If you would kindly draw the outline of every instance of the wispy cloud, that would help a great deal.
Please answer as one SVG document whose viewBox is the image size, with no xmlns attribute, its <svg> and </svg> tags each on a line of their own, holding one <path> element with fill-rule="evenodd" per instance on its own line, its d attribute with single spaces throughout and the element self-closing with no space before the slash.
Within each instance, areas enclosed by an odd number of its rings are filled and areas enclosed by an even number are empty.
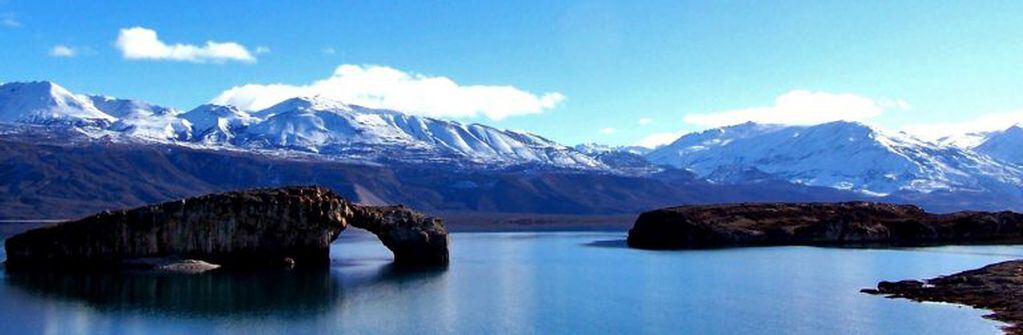
<svg viewBox="0 0 1023 335">
<path fill-rule="evenodd" d="M 695 125 L 707 127 L 715 127 L 731 125 L 746 122 L 809 125 L 841 120 L 852 121 L 864 121 L 875 117 L 888 110 L 903 110 L 909 108 L 909 104 L 902 100 L 894 99 L 883 99 L 877 100 L 847 93 L 839 93 L 817 92 L 802 90 L 794 90 L 779 96 L 775 100 L 773 105 L 707 113 L 699 113 L 689 114 L 684 117 L 684 122 Z"/>
<path fill-rule="evenodd" d="M 266 54 L 271 52 L 271 50 L 269 47 L 265 46 L 257 46 L 254 50 L 255 53 L 258 54 Z"/>
<path fill-rule="evenodd" d="M 218 63 L 229 61 L 237 61 L 251 63 L 257 60 L 243 45 L 233 42 L 222 42 L 208 41 L 202 46 L 183 44 L 168 44 L 160 40 L 156 31 L 142 27 L 122 28 L 116 41 L 116 46 L 121 52 L 124 58 L 134 60 L 156 60 L 183 61 L 199 63 L 211 62 Z"/>
<path fill-rule="evenodd" d="M 327 47 L 322 49 L 321 52 L 326 55 L 333 55 L 337 53 L 336 49 L 331 47 Z"/>
<path fill-rule="evenodd" d="M 73 48 L 69 46 L 59 44 L 53 47 L 52 47 L 49 53 L 51 56 L 56 57 L 70 58 L 78 55 L 78 52 Z"/>
<path fill-rule="evenodd" d="M 640 125 L 647 125 L 652 123 L 653 121 L 651 118 L 647 117 L 643 117 L 639 119 L 638 118 L 637 123 Z"/>
<path fill-rule="evenodd" d="M 19 21 L 14 13 L 0 13 L 0 26 L 11 28 L 17 28 L 22 26 L 22 23 Z"/>
<path fill-rule="evenodd" d="M 927 140 L 937 140 L 943 137 L 1006 129 L 1013 125 L 1023 123 L 1023 110 L 1018 110 L 1014 111 L 983 114 L 968 121 L 954 122 L 947 122 L 917 123 L 904 126 L 901 130 Z"/>
<path fill-rule="evenodd" d="M 608 128 L 603 128 L 599 130 L 599 133 L 607 135 L 608 134 L 612 134 L 616 132 L 616 130 L 615 128 L 607 127 Z"/>
<path fill-rule="evenodd" d="M 369 65 L 340 65 L 330 77 L 304 85 L 270 84 L 251 84 L 234 87 L 223 92 L 211 101 L 220 104 L 230 104 L 246 110 L 257 110 L 265 108 L 289 98 L 305 96 L 319 96 L 368 107 L 392 109 L 414 114 L 439 117 L 471 117 L 480 115 L 496 120 L 511 116 L 540 113 L 556 106 L 566 98 L 562 94 L 555 92 L 536 94 L 506 85 L 464 85 L 442 76 L 432 76 L 406 72 L 385 66 Z"/>
</svg>

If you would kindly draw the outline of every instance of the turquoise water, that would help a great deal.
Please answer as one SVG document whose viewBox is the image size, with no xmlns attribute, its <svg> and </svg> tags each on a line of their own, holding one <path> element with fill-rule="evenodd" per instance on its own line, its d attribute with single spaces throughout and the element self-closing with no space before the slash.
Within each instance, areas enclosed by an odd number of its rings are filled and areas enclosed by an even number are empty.
<svg viewBox="0 0 1023 335">
<path fill-rule="evenodd" d="M 624 233 L 469 233 L 452 235 L 452 265 L 443 271 L 403 271 L 389 267 L 390 253 L 368 235 L 345 236 L 333 247 L 334 265 L 329 271 L 198 275 L 27 275 L 0 274 L 0 323 L 3 333 L 20 334 L 131 333 L 149 334 L 218 333 L 379 333 L 383 334 L 490 333 L 530 334 L 575 333 L 680 333 L 893 334 L 898 333 L 957 334 L 998 333 L 999 324 L 980 317 L 986 312 L 956 305 L 914 303 L 861 294 L 858 290 L 884 280 L 933 277 L 1023 256 L 1022 248 L 1005 246 L 970 246 L 888 250 L 781 247 L 662 252 L 623 249 Z"/>
</svg>

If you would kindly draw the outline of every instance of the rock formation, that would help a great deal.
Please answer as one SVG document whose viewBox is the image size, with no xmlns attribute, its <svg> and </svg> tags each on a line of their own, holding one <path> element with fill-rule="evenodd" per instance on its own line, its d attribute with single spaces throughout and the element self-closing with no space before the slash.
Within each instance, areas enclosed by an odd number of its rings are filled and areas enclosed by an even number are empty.
<svg viewBox="0 0 1023 335">
<path fill-rule="evenodd" d="M 288 187 L 275 189 L 263 189 L 207 195 L 127 210 L 105 212 L 82 219 L 28 231 L 8 239 L 5 244 L 8 268 L 55 267 L 63 268 L 74 267 L 94 268 L 140 264 L 137 260 L 151 258 L 199 260 L 227 267 L 297 266 L 324 265 L 329 263 L 329 246 L 348 225 L 367 229 L 377 234 L 394 253 L 398 263 L 447 264 L 447 232 L 440 220 L 426 217 L 403 207 L 364 207 L 353 204 L 327 189 L 319 187 Z"/>
<path fill-rule="evenodd" d="M 864 202 L 840 203 L 781 203 L 698 205 L 660 209 L 642 213 L 629 232 L 628 245 L 635 248 L 662 249 L 696 248 L 751 245 L 811 245 L 852 244 L 919 245 L 949 243 L 1000 243 L 1023 241 L 1023 214 L 1011 212 L 962 212 L 947 214 L 930 214 L 915 206 Z"/>
<path fill-rule="evenodd" d="M 377 236 L 387 248 L 393 252 L 396 264 L 423 264 L 428 265 L 448 263 L 447 231 L 441 220 L 437 218 L 424 216 L 399 205 L 398 206 L 362 207 L 355 207 L 351 222 L 352 226 L 368 230 Z"/>
<path fill-rule="evenodd" d="M 876 289 L 863 289 L 863 293 L 882 294 L 894 298 L 903 298 L 919 301 L 945 302 L 969 305 L 978 308 L 991 309 L 994 313 L 986 317 L 1010 323 L 1006 331 L 1011 334 L 1023 334 L 1023 273 L 1023 261 L 1016 260 L 994 264 L 978 269 L 932 279 L 923 282 L 915 280 L 906 280 L 895 282 L 880 282 Z"/>
</svg>

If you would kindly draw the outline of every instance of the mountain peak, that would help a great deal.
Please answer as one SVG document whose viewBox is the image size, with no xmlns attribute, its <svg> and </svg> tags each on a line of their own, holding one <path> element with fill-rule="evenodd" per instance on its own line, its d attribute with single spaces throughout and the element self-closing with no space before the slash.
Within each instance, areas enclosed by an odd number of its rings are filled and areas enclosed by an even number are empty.
<svg viewBox="0 0 1023 335">
<path fill-rule="evenodd" d="M 812 126 L 779 126 L 765 130 L 747 124 L 720 132 L 705 132 L 685 135 L 671 145 L 655 150 L 646 157 L 653 162 L 689 169 L 702 176 L 707 176 L 724 166 L 752 167 L 796 183 L 853 190 L 868 194 L 888 194 L 902 190 L 925 192 L 940 189 L 978 188 L 987 183 L 1016 183 L 1014 168 L 984 160 L 969 152 L 932 144 L 903 133 L 889 133 L 858 122 L 836 121 Z"/>
<path fill-rule="evenodd" d="M 175 114 L 179 112 L 176 109 L 152 104 L 144 101 L 131 99 L 124 99 L 103 95 L 88 95 L 88 97 L 95 107 L 105 113 L 118 118 L 131 117 L 141 115 L 160 115 Z"/>
<path fill-rule="evenodd" d="M 0 84 L 0 122 L 14 122 L 38 124 L 64 123 L 77 124 L 91 124 L 113 122 L 115 118 L 99 110 L 87 99 L 73 94 L 69 91 L 56 83 L 48 81 L 32 81 L 30 82 L 13 82 Z"/>
<path fill-rule="evenodd" d="M 11 82 L 0 84 L 0 91 L 2 91 L 6 94 L 13 94 L 15 93 L 20 95 L 40 97 L 47 96 L 51 97 L 72 96 L 74 95 L 72 93 L 63 87 L 51 81 L 29 81 L 25 82 Z"/>
<path fill-rule="evenodd" d="M 252 115 L 265 119 L 267 119 L 281 113 L 290 112 L 320 112 L 327 111 L 331 112 L 346 111 L 352 110 L 352 106 L 336 100 L 323 97 L 318 96 L 304 96 L 289 98 L 267 108 L 259 111 L 252 112 Z"/>
</svg>

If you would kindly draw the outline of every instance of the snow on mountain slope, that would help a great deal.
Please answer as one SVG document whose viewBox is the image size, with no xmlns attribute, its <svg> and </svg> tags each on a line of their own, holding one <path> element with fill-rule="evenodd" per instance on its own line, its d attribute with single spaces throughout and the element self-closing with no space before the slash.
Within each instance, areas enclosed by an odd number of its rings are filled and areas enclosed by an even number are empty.
<svg viewBox="0 0 1023 335">
<path fill-rule="evenodd" d="M 587 155 L 616 170 L 630 174 L 639 175 L 654 173 L 663 171 L 663 168 L 653 164 L 643 156 L 652 150 L 644 147 L 632 146 L 615 146 L 593 143 L 576 145 L 574 149 Z"/>
<path fill-rule="evenodd" d="M 533 134 L 496 129 L 485 125 L 460 123 L 404 114 L 396 111 L 372 109 L 319 98 L 298 98 L 288 100 L 264 110 L 250 114 L 229 106 L 203 105 L 185 113 L 141 101 L 100 96 L 78 96 L 51 82 L 5 83 L 0 88 L 0 121 L 14 124 L 71 125 L 69 129 L 91 134 L 93 138 L 136 140 L 214 147 L 251 148 L 278 151 L 295 150 L 320 154 L 325 158 L 385 161 L 461 163 L 499 167 L 525 164 L 575 169 L 608 170 L 607 166 L 590 156 Z"/>
<path fill-rule="evenodd" d="M 88 95 L 89 99 L 95 107 L 103 112 L 116 118 L 123 118 L 131 115 L 144 114 L 155 115 L 176 114 L 176 109 L 154 105 L 140 100 L 124 99 L 120 99 L 112 97 L 99 95 Z"/>
<path fill-rule="evenodd" d="M 977 145 L 972 148 L 976 152 L 987 155 L 993 158 L 1009 163 L 1023 166 L 1023 128 L 1019 125 L 1014 125 L 1004 130 L 986 133 L 983 140 Z"/>
<path fill-rule="evenodd" d="M 260 120 L 233 106 L 227 106 L 211 104 L 204 104 L 190 111 L 179 115 L 179 117 L 190 122 L 192 129 L 192 136 L 195 140 L 209 144 L 220 143 L 227 143 L 234 139 L 237 133 L 244 130 L 244 128 L 259 121 Z"/>
<path fill-rule="evenodd" d="M 114 122 L 116 118 L 97 109 L 87 98 L 75 95 L 55 83 L 44 81 L 38 82 L 16 82 L 0 84 L 0 122 L 35 124 L 62 124 L 82 126 L 102 126 Z"/>
<path fill-rule="evenodd" d="M 588 155 L 592 155 L 605 153 L 616 152 L 627 153 L 637 155 L 645 155 L 649 153 L 654 149 L 640 146 L 615 146 L 596 143 L 587 143 L 585 144 L 580 144 L 573 147 L 575 149 Z"/>
<path fill-rule="evenodd" d="M 154 105 L 143 101 L 127 99 L 120 99 L 106 96 L 92 95 L 88 97 L 94 106 L 107 114 L 118 119 L 111 125 L 110 129 L 140 138 L 159 140 L 190 140 L 192 131 L 190 123 L 178 117 L 179 111 L 172 108 Z"/>
<path fill-rule="evenodd" d="M 409 153 L 408 160 L 422 160 L 424 155 L 444 159 L 463 159 L 474 163 L 503 165 L 529 163 L 571 168 L 594 169 L 607 168 L 604 164 L 584 154 L 536 135 L 499 129 L 477 124 L 464 125 L 460 123 L 410 115 L 388 110 L 372 109 L 314 97 L 289 99 L 267 109 L 252 114 L 265 120 L 249 127 L 236 139 L 236 144 L 243 146 L 268 147 L 282 147 L 326 154 L 346 154 L 371 155 L 375 152 L 381 159 L 400 159 L 403 151 Z"/>
<path fill-rule="evenodd" d="M 934 143 L 945 146 L 951 146 L 963 149 L 972 149 L 984 142 L 984 141 L 995 132 L 971 132 L 967 133 L 944 136 L 939 138 Z"/>
<path fill-rule="evenodd" d="M 685 135 L 673 143 L 646 155 L 653 162 L 689 169 L 701 176 L 723 173 L 723 169 L 754 169 L 798 183 L 854 190 L 867 194 L 882 195 L 904 190 L 922 192 L 941 190 L 971 190 L 1016 189 L 1018 194 L 1021 172 L 1016 168 L 965 150 L 928 143 L 902 133 L 889 134 L 858 123 L 846 122 L 833 122 L 814 126 L 795 126 L 763 125 L 749 123 Z"/>
</svg>

